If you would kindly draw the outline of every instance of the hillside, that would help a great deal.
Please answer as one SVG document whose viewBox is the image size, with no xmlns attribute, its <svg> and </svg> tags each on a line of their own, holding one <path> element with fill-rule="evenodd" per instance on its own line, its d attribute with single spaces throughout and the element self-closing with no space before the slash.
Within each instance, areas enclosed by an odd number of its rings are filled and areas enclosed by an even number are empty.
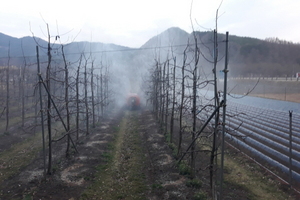
<svg viewBox="0 0 300 200">
<path fill-rule="evenodd" d="M 300 44 L 295 44 L 291 42 L 283 41 L 276 38 L 271 38 L 263 40 L 247 37 L 241 37 L 233 35 L 229 37 L 229 59 L 230 76 L 273 76 L 290 77 L 295 76 L 296 72 L 300 71 Z M 96 58 L 104 57 L 115 65 L 121 65 L 127 68 L 134 68 L 145 69 L 154 64 L 153 60 L 159 56 L 163 61 L 166 57 L 171 58 L 171 55 L 177 57 L 179 64 L 184 50 L 188 42 L 190 46 L 189 52 L 191 53 L 195 42 L 193 33 L 190 34 L 179 28 L 173 27 L 151 38 L 143 45 L 139 49 L 134 49 L 113 44 L 107 44 L 96 42 L 73 42 L 65 45 L 65 53 L 70 60 L 77 60 L 83 52 L 92 52 Z M 6 65 L 9 53 L 11 65 L 21 66 L 24 60 L 23 56 L 25 56 L 28 62 L 35 62 L 35 58 L 36 52 L 35 48 L 37 44 L 41 47 L 41 54 L 42 58 L 47 55 L 47 42 L 38 38 L 28 37 L 16 38 L 0 33 L 0 65 Z M 199 46 L 203 56 L 200 60 L 200 64 L 206 73 L 210 73 L 212 64 L 213 32 L 195 32 Z M 218 41 L 219 59 L 223 58 L 225 53 L 224 34 L 218 34 Z M 53 55 L 60 54 L 61 45 L 56 41 L 52 41 L 55 43 L 51 45 Z M 221 63 L 220 69 L 223 67 Z"/>
</svg>

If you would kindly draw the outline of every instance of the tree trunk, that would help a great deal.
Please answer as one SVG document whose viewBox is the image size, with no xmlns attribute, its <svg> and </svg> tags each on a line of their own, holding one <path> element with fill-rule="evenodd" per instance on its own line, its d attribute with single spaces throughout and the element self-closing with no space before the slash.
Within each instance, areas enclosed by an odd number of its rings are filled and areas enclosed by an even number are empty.
<svg viewBox="0 0 300 200">
<path fill-rule="evenodd" d="M 217 140 L 219 121 L 219 110 L 218 110 L 215 116 L 215 124 L 213 136 L 212 146 L 210 158 L 210 165 L 209 170 L 210 168 L 210 186 L 212 190 L 213 188 L 214 167 L 214 162 L 216 157 L 217 149 Z M 216 68 L 218 60 L 218 52 L 217 33 L 215 29 L 214 32 L 214 66 L 213 70 L 214 76 L 214 106 L 216 109 L 219 105 L 219 101 L 217 85 L 217 77 L 216 73 L 217 69 Z"/>
<path fill-rule="evenodd" d="M 185 94 L 185 65 L 186 57 L 186 53 L 184 50 L 184 56 L 182 69 L 182 73 L 181 92 L 180 111 L 179 109 L 179 133 L 178 150 L 177 155 L 178 157 L 181 150 L 182 137 L 183 131 L 182 123 L 183 113 L 184 98 Z M 174 77 L 174 81 L 175 83 L 175 79 Z"/>
<path fill-rule="evenodd" d="M 155 114 L 157 121 L 159 118 L 159 89 L 160 81 L 159 76 L 160 72 L 159 74 L 159 69 L 158 65 L 159 66 L 158 62 L 156 62 L 156 67 L 154 75 L 154 83 L 155 87 L 154 96 L 154 102 L 155 106 L 154 107 Z"/>
<path fill-rule="evenodd" d="M 52 173 L 52 141 L 51 122 L 51 96 L 50 92 L 51 90 L 50 83 L 50 79 L 51 61 L 51 51 L 50 40 L 50 36 L 48 24 L 47 23 L 48 37 L 48 61 L 46 75 L 46 83 L 49 93 L 48 92 L 47 105 L 47 118 L 48 136 L 48 143 L 49 147 L 48 158 L 48 169 L 47 173 L 50 174 Z"/>
<path fill-rule="evenodd" d="M 5 132 L 9 131 L 8 130 L 9 122 L 9 112 L 10 108 L 9 110 L 10 93 L 9 89 L 11 88 L 9 87 L 10 81 L 10 70 L 9 72 L 10 64 L 10 44 L 9 42 L 8 57 L 8 61 L 6 71 L 6 121 Z"/>
<path fill-rule="evenodd" d="M 76 102 L 75 100 L 76 104 L 76 140 L 80 139 L 79 138 L 79 121 L 80 113 L 79 100 L 80 102 L 79 97 L 79 81 L 80 73 L 80 69 L 82 58 L 82 56 L 80 56 L 79 62 L 76 73 Z"/>
<path fill-rule="evenodd" d="M 192 104 L 193 102 L 192 109 L 193 118 L 192 133 L 192 141 L 196 140 L 195 139 L 196 133 L 196 128 L 197 110 L 197 80 L 198 78 L 197 73 L 198 67 L 199 55 L 197 43 L 197 39 L 195 35 L 194 34 L 195 46 L 195 60 L 193 74 L 193 99 Z M 192 147 L 191 148 L 191 166 L 192 172 L 191 176 L 194 177 L 195 173 L 195 147 L 196 143 L 193 143 Z"/>
<path fill-rule="evenodd" d="M 21 96 L 22 106 L 21 111 L 22 109 L 21 113 L 22 117 L 22 127 L 24 127 L 25 119 L 25 87 L 26 89 L 25 84 L 25 74 L 26 64 L 27 66 L 26 62 L 25 60 L 25 63 L 24 68 L 25 69 L 21 70 L 22 74 L 21 83 L 20 90 L 21 88 Z"/>
<path fill-rule="evenodd" d="M 163 104 L 163 94 L 162 81 L 163 83 L 162 78 L 162 67 L 160 63 L 159 64 L 159 72 L 158 70 L 159 76 L 159 82 L 158 80 L 159 88 L 159 119 L 161 129 L 162 127 L 162 120 L 163 108 L 162 110 Z"/>
<path fill-rule="evenodd" d="M 96 85 L 97 91 L 97 122 L 101 121 L 100 120 L 99 115 L 100 117 L 100 108 L 101 104 L 100 91 L 100 79 L 99 75 L 95 76 L 97 77 L 97 87 Z"/>
<path fill-rule="evenodd" d="M 85 112 L 86 120 L 86 135 L 89 135 L 89 112 L 88 97 L 88 93 L 87 95 L 88 90 L 87 83 L 88 85 L 87 76 L 87 60 L 86 60 L 84 68 L 85 72 L 84 70 L 84 84 L 85 100 L 85 108 L 86 114 Z"/>
<path fill-rule="evenodd" d="M 94 77 L 93 73 L 94 69 L 94 62 L 92 62 L 91 75 L 91 90 L 92 100 L 91 98 L 92 104 L 92 125 L 94 129 L 95 126 L 95 107 L 94 92 L 94 79 L 93 81 Z"/>
<path fill-rule="evenodd" d="M 165 117 L 165 132 L 168 133 L 168 123 L 169 107 L 169 59 L 167 62 L 167 68 L 166 83 L 166 102 Z M 170 143 L 172 143 L 172 134 L 170 131 Z"/>
<path fill-rule="evenodd" d="M 70 130 L 70 120 L 69 103 L 69 94 L 68 90 L 69 90 L 68 74 L 68 68 L 67 63 L 65 57 L 63 45 L 62 46 L 62 54 L 64 63 L 65 71 L 65 96 L 64 98 L 66 110 L 66 118 L 67 122 L 66 126 L 67 130 L 67 143 L 66 156 L 70 155 L 69 154 L 70 143 L 71 137 L 69 132 Z"/>
<path fill-rule="evenodd" d="M 101 69 L 100 80 L 100 88 L 101 102 L 101 116 L 104 117 L 104 95 L 103 88 L 104 90 L 103 86 L 104 88 L 103 80 L 103 76 L 102 71 Z"/>
<path fill-rule="evenodd" d="M 162 88 L 161 98 L 162 100 L 161 105 L 162 103 L 161 116 L 161 123 L 164 134 L 166 134 L 165 125 L 165 120 L 164 122 L 165 116 L 165 90 L 166 92 L 165 86 L 166 84 L 165 79 L 166 63 L 166 61 L 163 66 L 162 76 L 161 80 Z"/>
<path fill-rule="evenodd" d="M 173 81 L 172 94 L 172 107 L 170 121 L 170 134 L 171 134 L 170 138 L 170 142 L 173 142 L 173 138 L 174 122 L 175 105 L 176 101 L 176 93 L 175 95 L 176 89 L 176 79 L 175 81 L 176 75 L 176 57 L 173 58 L 174 61 L 172 83 Z"/>
</svg>

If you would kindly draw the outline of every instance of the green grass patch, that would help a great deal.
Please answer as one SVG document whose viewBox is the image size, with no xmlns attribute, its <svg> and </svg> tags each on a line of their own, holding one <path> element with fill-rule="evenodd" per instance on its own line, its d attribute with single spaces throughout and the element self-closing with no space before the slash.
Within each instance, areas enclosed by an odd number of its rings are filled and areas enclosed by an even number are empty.
<svg viewBox="0 0 300 200">
<path fill-rule="evenodd" d="M 191 175 L 191 168 L 185 160 L 182 160 L 179 164 L 178 166 L 179 170 L 179 174 L 184 175 Z"/>
<path fill-rule="evenodd" d="M 136 119 L 128 114 L 124 117 L 120 126 L 115 126 L 116 136 L 114 141 L 110 145 L 108 153 L 103 153 L 102 156 L 106 162 L 106 164 L 97 167 L 98 171 L 96 174 L 94 181 L 82 194 L 80 200 L 90 199 L 121 199 L 136 200 L 145 199 L 145 192 L 147 189 L 145 181 L 145 175 L 142 170 L 144 166 L 144 162 L 145 158 L 141 144 L 141 140 L 139 133 L 136 129 Z M 131 120 L 129 124 L 127 121 Z"/>
<path fill-rule="evenodd" d="M 202 182 L 198 179 L 190 179 L 192 180 L 188 180 L 186 183 L 187 188 L 188 187 L 197 188 L 201 188 L 202 184 Z"/>
<path fill-rule="evenodd" d="M 115 132 L 119 132 L 120 130 L 120 126 L 119 125 L 115 125 L 114 127 L 113 125 L 113 131 Z"/>
<path fill-rule="evenodd" d="M 167 143 L 170 143 L 171 139 L 171 137 L 170 133 L 167 133 L 163 136 L 165 136 L 165 141 L 166 139 Z"/>
<path fill-rule="evenodd" d="M 170 133 L 166 133 L 168 134 L 165 134 L 165 139 L 168 144 L 169 148 L 172 150 L 172 154 L 174 158 L 177 158 L 177 152 L 178 150 L 176 144 L 172 143 L 171 141 L 171 137 Z"/>
<path fill-rule="evenodd" d="M 198 191 L 200 192 L 195 193 L 193 197 L 193 200 L 207 200 L 207 196 L 208 197 L 206 193 L 202 191 Z"/>
<path fill-rule="evenodd" d="M 162 189 L 164 187 L 160 184 L 152 184 L 151 188 L 152 186 L 152 189 Z"/>
</svg>

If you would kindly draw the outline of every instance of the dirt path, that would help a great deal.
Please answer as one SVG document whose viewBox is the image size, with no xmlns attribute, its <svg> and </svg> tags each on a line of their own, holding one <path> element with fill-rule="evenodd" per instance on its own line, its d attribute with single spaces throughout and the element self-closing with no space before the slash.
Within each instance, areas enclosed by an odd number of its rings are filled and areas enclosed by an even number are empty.
<svg viewBox="0 0 300 200">
<path fill-rule="evenodd" d="M 156 123 L 150 112 L 132 111 L 127 111 L 120 124 L 118 134 L 114 143 L 114 149 L 111 153 L 112 158 L 108 165 L 96 175 L 100 178 L 82 195 L 83 199 L 126 199 L 130 200 L 139 199 L 184 199 L 191 198 L 196 189 L 186 187 L 186 178 L 178 173 L 178 170 L 174 167 L 175 161 L 172 157 L 172 153 L 165 141 L 164 135 L 160 133 Z"/>
<path fill-rule="evenodd" d="M 105 155 L 108 159 L 108 163 L 100 169 L 97 175 L 98 179 L 83 193 L 82 198 L 85 199 L 143 199 L 145 189 L 145 176 L 143 172 L 144 156 L 141 144 L 141 139 L 138 131 L 137 118 L 138 113 L 126 111 L 124 116 L 118 126 L 117 134 L 113 143 L 113 147 L 109 153 Z"/>
</svg>

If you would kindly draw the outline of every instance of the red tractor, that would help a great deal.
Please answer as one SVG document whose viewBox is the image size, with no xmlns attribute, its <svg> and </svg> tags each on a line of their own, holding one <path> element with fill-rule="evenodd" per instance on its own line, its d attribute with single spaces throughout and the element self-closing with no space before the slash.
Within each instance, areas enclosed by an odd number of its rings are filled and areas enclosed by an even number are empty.
<svg viewBox="0 0 300 200">
<path fill-rule="evenodd" d="M 137 94 L 133 93 L 129 93 L 131 94 L 128 94 L 127 98 L 127 102 L 126 104 L 128 109 L 133 110 L 140 109 L 140 98 Z"/>
</svg>

